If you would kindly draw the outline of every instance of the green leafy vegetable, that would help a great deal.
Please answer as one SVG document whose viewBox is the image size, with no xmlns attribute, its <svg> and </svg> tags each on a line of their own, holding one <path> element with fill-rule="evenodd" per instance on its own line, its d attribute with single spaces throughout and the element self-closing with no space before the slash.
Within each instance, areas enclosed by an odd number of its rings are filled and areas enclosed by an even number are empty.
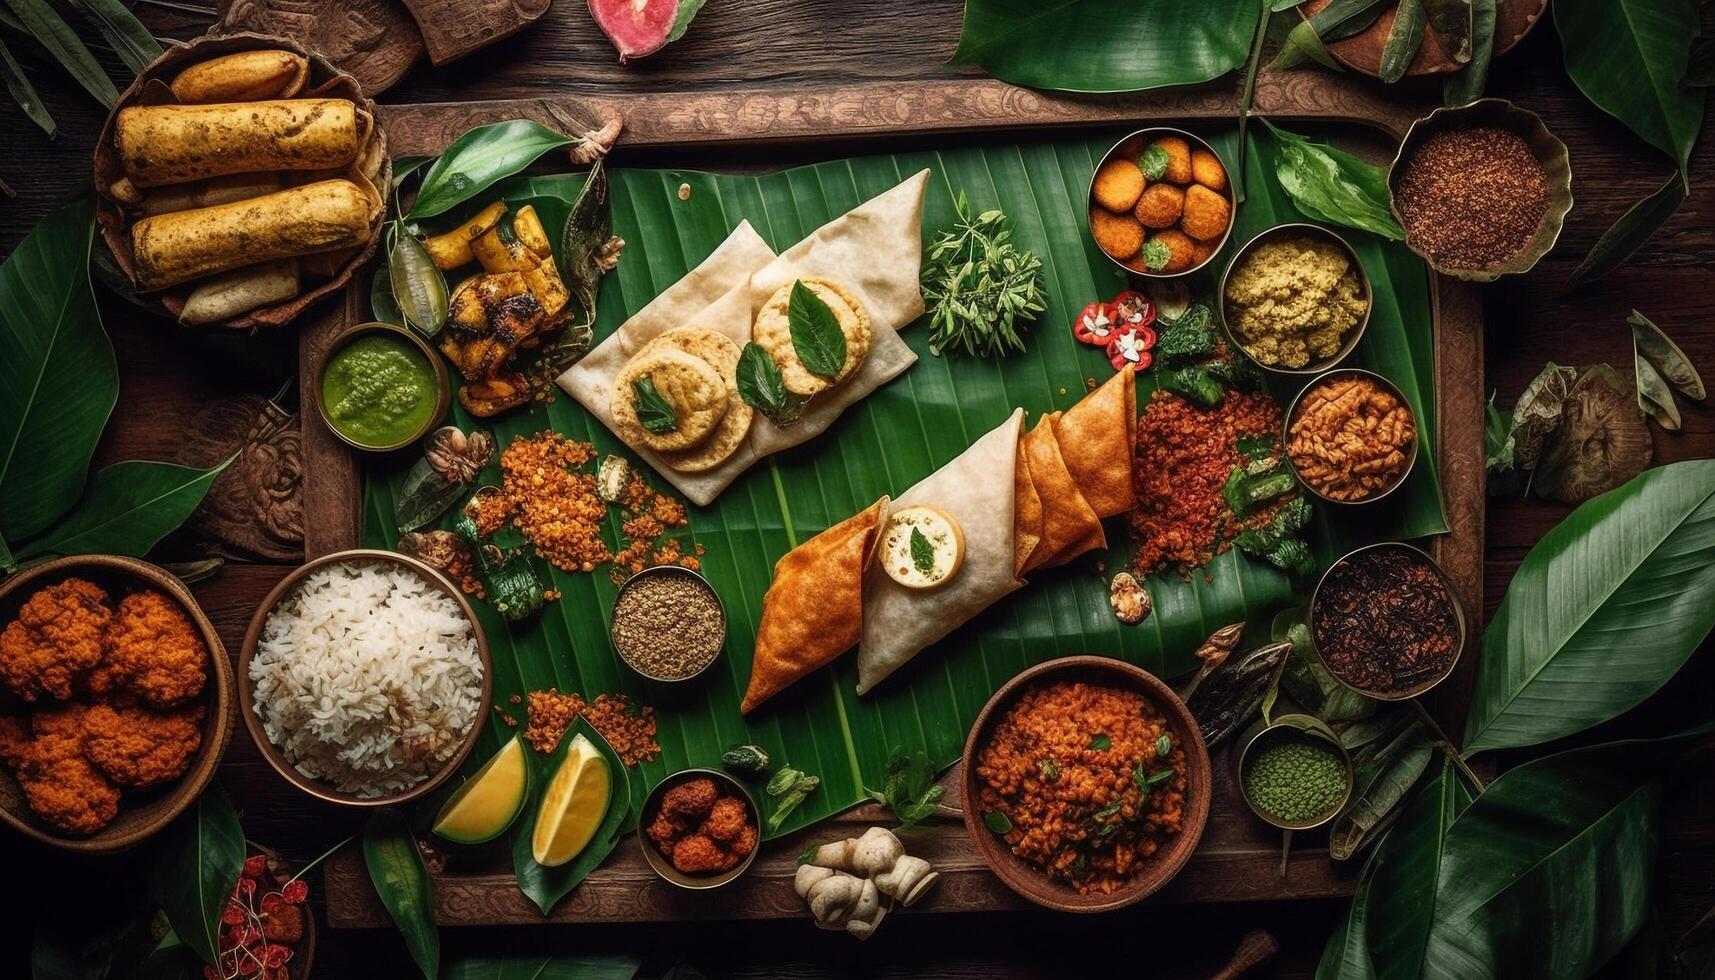
<svg viewBox="0 0 1715 980">
<path fill-rule="evenodd" d="M 1155 750 L 1158 757 L 1164 757 L 1170 754 L 1173 749 L 1173 740 L 1170 734 L 1164 734 L 1159 736 L 1155 743 Z"/>
<path fill-rule="evenodd" d="M 1276 142 L 1276 175 L 1282 187 L 1304 214 L 1323 222 L 1362 229 L 1393 240 L 1402 240 L 1405 236 L 1390 211 L 1385 169 L 1367 162 L 1331 146 L 1313 143 L 1303 137 L 1281 129 L 1264 119 Z"/>
<path fill-rule="evenodd" d="M 1631 207 L 1603 233 L 1568 279 L 1568 288 L 1576 288 L 1601 278 L 1622 264 L 1675 214 L 1687 195 L 1683 173 L 1675 172 L 1664 185 Z"/>
<path fill-rule="evenodd" d="M 231 460 L 203 469 L 151 461 L 121 461 L 98 470 L 88 489 L 67 515 L 40 535 L 15 546 L 15 557 L 101 553 L 140 557 L 192 515 L 214 481 Z"/>
<path fill-rule="evenodd" d="M 741 352 L 736 372 L 738 390 L 742 400 L 778 425 L 789 425 L 797 420 L 801 413 L 804 400 L 786 390 L 779 367 L 769 353 L 753 342 L 747 342 Z"/>
<path fill-rule="evenodd" d="M 633 390 L 638 418 L 645 429 L 656 434 L 664 434 L 676 431 L 679 427 L 677 415 L 672 406 L 658 390 L 650 376 L 646 375 L 633 381 Z"/>
<path fill-rule="evenodd" d="M 837 317 L 826 303 L 801 281 L 796 281 L 789 294 L 788 325 L 795 353 L 805 368 L 819 377 L 831 379 L 839 375 L 847 359 L 847 342 Z"/>
<path fill-rule="evenodd" d="M 758 745 L 750 744 L 733 746 L 722 754 L 722 763 L 727 769 L 749 775 L 763 775 L 771 769 L 771 761 L 767 751 Z"/>
<path fill-rule="evenodd" d="M 437 158 L 424 177 L 413 206 L 406 216 L 406 220 L 418 220 L 440 214 L 470 199 L 502 179 L 518 173 L 549 151 L 577 142 L 530 120 L 514 119 L 472 129 L 460 136 Z"/>
<path fill-rule="evenodd" d="M 922 533 L 920 529 L 914 527 L 909 540 L 910 550 L 913 564 L 916 570 L 921 574 L 927 575 L 933 571 L 935 563 L 934 549 L 928 540 Z"/>
<path fill-rule="evenodd" d="M 1636 132 L 1645 141 L 1667 153 L 1683 172 L 1688 172 L 1689 155 L 1703 124 L 1705 91 L 1682 86 L 1692 44 L 1701 23 L 1698 0 L 1561 0 L 1555 3 L 1553 21 L 1561 37 L 1566 71 L 1589 100 Z"/>
<path fill-rule="evenodd" d="M 767 828 L 771 833 L 778 830 L 790 815 L 821 782 L 819 777 L 809 775 L 794 768 L 786 767 L 776 772 L 766 785 L 765 794 L 776 799 L 774 810 L 767 819 Z"/>
<path fill-rule="evenodd" d="M 1096 751 L 1109 751 L 1112 747 L 1111 739 L 1107 734 L 1097 733 L 1089 740 L 1088 749 Z"/>
<path fill-rule="evenodd" d="M 896 748 L 890 756 L 881 790 L 865 788 L 870 798 L 887 806 L 903 828 L 913 826 L 934 813 L 944 794 L 944 788 L 935 782 L 935 770 L 924 751 L 909 752 Z"/>
<path fill-rule="evenodd" d="M 1045 309 L 1040 257 L 1017 246 L 1009 220 L 999 208 L 986 211 L 971 220 L 965 193 L 961 190 L 954 201 L 955 227 L 939 234 L 929 247 L 923 264 L 922 289 L 930 315 L 928 343 L 931 353 L 938 355 L 951 348 L 971 355 L 998 358 L 1026 349 L 1020 330 L 1021 322 L 1031 321 Z"/>
<path fill-rule="evenodd" d="M 517 821 L 512 832 L 513 867 L 519 887 L 545 916 L 611 854 L 624 832 L 632 807 L 631 791 L 626 767 L 605 739 L 581 715 L 567 730 L 553 752 L 545 755 L 534 751 L 528 753 L 532 768 L 531 794 L 525 809 L 528 819 Z M 571 862 L 551 868 L 538 865 L 533 857 L 532 839 L 541 801 L 553 774 L 564 760 L 575 737 L 581 733 L 601 754 L 609 769 L 611 788 L 608 809 L 601 823 L 585 848 Z"/>
<path fill-rule="evenodd" d="M 1386 83 L 1394 83 L 1403 78 L 1421 48 L 1427 23 L 1424 0 L 1400 0 L 1382 54 L 1379 71 L 1379 79 Z"/>
<path fill-rule="evenodd" d="M 985 813 L 983 820 L 985 827 L 997 835 L 1003 835 L 1012 831 L 1013 825 L 1005 813 L 997 810 Z"/>
<path fill-rule="evenodd" d="M 410 954 L 427 980 L 436 980 L 439 974 L 440 940 L 433 910 L 433 885 L 414 836 L 402 812 L 392 809 L 377 809 L 364 828 L 362 847 L 366 866 L 376 891 L 398 929 Z"/>
<path fill-rule="evenodd" d="M 202 794 L 187 812 L 178 817 L 166 832 L 161 853 L 150 875 L 150 888 L 175 933 L 205 964 L 216 965 L 219 945 L 220 920 L 240 875 L 247 852 L 238 815 L 222 789 L 212 788 Z"/>
<path fill-rule="evenodd" d="M 481 535 L 472 516 L 461 512 L 453 524 L 453 532 L 463 539 L 476 564 L 476 570 L 482 579 L 486 601 L 508 622 L 520 622 L 538 613 L 544 605 L 546 587 L 520 534 L 514 528 L 502 528 L 487 538 Z"/>
</svg>

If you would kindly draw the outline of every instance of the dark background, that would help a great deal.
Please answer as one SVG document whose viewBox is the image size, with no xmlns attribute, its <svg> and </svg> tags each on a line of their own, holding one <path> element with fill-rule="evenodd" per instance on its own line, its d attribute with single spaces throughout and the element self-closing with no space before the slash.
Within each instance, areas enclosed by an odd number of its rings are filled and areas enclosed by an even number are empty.
<svg viewBox="0 0 1715 980">
<path fill-rule="evenodd" d="M 1284 951 L 1256 976 L 1309 976 L 1343 901 L 1197 906 L 1144 905 L 1095 919 L 1040 913 L 895 915 L 868 945 L 815 931 L 808 920 L 716 925 L 586 926 L 515 930 L 443 930 L 445 956 L 544 949 L 641 955 L 651 977 L 684 960 L 714 977 L 883 975 L 935 977 L 1206 976 L 1219 969 L 1248 930 L 1267 928 Z M 1529 275 L 1484 288 L 1488 385 L 1509 406 L 1546 360 L 1576 364 L 1606 361 L 1626 371 L 1632 351 L 1623 317 L 1635 306 L 1670 332 L 1708 377 L 1715 379 L 1715 324 L 1708 314 L 1714 227 L 1703 182 L 1715 163 L 1709 139 L 1691 157 L 1693 193 L 1671 222 L 1618 271 L 1591 287 L 1569 294 L 1563 283 L 1600 232 L 1670 174 L 1667 158 L 1584 100 L 1565 75 L 1553 24 L 1545 23 L 1493 68 L 1488 91 L 1536 110 L 1571 149 L 1576 203 L 1558 247 Z M 535 27 L 451 66 L 437 70 L 424 61 L 379 101 L 393 103 L 823 85 L 846 82 L 948 77 L 962 12 L 959 0 L 716 0 L 702 11 L 686 39 L 639 63 L 622 67 L 578 0 L 560 0 Z M 238 344 L 207 344 L 104 296 L 104 315 L 121 363 L 123 394 L 97 460 L 172 457 L 180 427 L 210 399 L 275 391 L 295 368 L 295 342 L 288 331 Z M 143 897 L 147 852 L 98 861 L 74 858 L 3 833 L 0 848 L 12 910 L 0 922 L 0 977 L 26 976 L 28 937 L 45 929 L 87 934 Z M 8 253 L 47 209 L 89 182 L 89 154 L 102 110 L 43 57 L 14 44 L 60 127 L 51 142 L 12 105 L 0 106 L 0 176 L 14 193 L 0 204 L 0 252 Z M 1659 928 L 1671 941 L 1715 902 L 1715 778 L 1707 753 L 1672 785 L 1658 862 Z M 312 806 L 268 769 L 240 731 L 234 738 L 219 779 L 243 811 L 246 833 L 302 861 L 358 827 L 356 817 Z M 1528 548 L 1568 509 L 1509 496 L 1492 500 L 1487 514 L 1486 620 Z M 316 977 L 406 977 L 413 971 L 397 937 L 389 932 L 339 932 L 323 927 L 316 957 Z M 1588 737 L 1661 732 L 1707 714 L 1715 667 L 1707 644 L 1678 679 L 1644 708 Z M 256 603 L 285 570 L 281 566 L 231 565 L 195 591 L 234 651 Z M 1683 401 L 1685 432 L 1654 431 L 1657 463 L 1715 455 L 1715 411 Z M 143 0 L 137 12 L 159 35 L 184 38 L 202 33 L 214 11 Z M 1399 86 L 1403 97 L 1435 99 L 1435 83 Z"/>
</svg>

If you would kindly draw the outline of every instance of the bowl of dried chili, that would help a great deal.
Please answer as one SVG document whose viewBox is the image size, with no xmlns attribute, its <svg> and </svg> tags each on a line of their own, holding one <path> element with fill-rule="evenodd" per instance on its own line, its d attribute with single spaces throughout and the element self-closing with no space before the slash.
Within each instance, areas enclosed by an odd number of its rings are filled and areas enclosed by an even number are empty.
<svg viewBox="0 0 1715 980">
<path fill-rule="evenodd" d="M 1316 585 L 1308 605 L 1312 649 L 1331 676 L 1348 688 L 1376 700 L 1406 700 L 1430 691 L 1452 673 L 1466 642 L 1465 616 L 1448 576 L 1428 553 L 1402 542 L 1383 542 L 1356 549 L 1330 565 Z"/>
</svg>

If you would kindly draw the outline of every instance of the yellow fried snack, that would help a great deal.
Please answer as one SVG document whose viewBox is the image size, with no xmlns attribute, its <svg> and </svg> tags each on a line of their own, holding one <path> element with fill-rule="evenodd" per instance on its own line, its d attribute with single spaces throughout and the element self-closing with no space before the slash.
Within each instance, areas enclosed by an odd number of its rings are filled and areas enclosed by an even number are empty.
<svg viewBox="0 0 1715 980">
<path fill-rule="evenodd" d="M 1116 159 L 1108 162 L 1097 171 L 1092 182 L 1092 195 L 1097 204 L 1110 211 L 1122 214 L 1132 209 L 1145 189 L 1146 182 L 1142 171 L 1132 160 Z"/>
<path fill-rule="evenodd" d="M 1185 201 L 1185 192 L 1178 187 L 1159 182 L 1151 185 L 1142 195 L 1135 208 L 1135 216 L 1144 227 L 1156 229 L 1170 228 L 1179 222 Z"/>
<path fill-rule="evenodd" d="M 304 57 L 282 50 L 257 50 L 240 52 L 212 59 L 187 68 L 171 81 L 170 89 L 180 103 L 236 103 L 291 98 L 300 92 L 308 78 L 308 62 Z"/>
<path fill-rule="evenodd" d="M 1163 177 L 1167 181 L 1182 185 L 1192 183 L 1193 173 L 1191 163 L 1191 153 L 1189 145 L 1183 138 L 1170 136 L 1154 141 L 1153 146 L 1159 147 L 1166 152 L 1168 161 Z"/>
<path fill-rule="evenodd" d="M 132 106 L 119 111 L 114 139 L 125 171 L 135 186 L 144 188 L 195 181 L 226 174 L 282 170 L 297 171 L 338 170 L 348 167 L 356 158 L 371 120 L 347 99 L 298 99 L 229 104 Z"/>
<path fill-rule="evenodd" d="M 742 400 L 737 387 L 737 370 L 741 348 L 727 335 L 704 328 L 689 327 L 670 330 L 650 342 L 640 352 L 659 346 L 674 347 L 707 363 L 719 374 L 727 389 L 727 408 L 713 434 L 696 447 L 685 452 L 664 454 L 669 467 L 685 472 L 699 472 L 714 468 L 731 456 L 742 442 L 753 420 L 753 408 Z"/>
<path fill-rule="evenodd" d="M 1191 172 L 1194 182 L 1215 191 L 1225 191 L 1228 186 L 1227 174 L 1218 156 L 1208 150 L 1197 148 L 1191 151 Z"/>
<path fill-rule="evenodd" d="M 1193 266 L 1200 266 L 1209 260 L 1218 249 L 1219 240 L 1199 241 L 1194 240 L 1194 245 L 1192 261 Z"/>
<path fill-rule="evenodd" d="M 1144 232 L 1143 226 L 1131 215 L 1115 215 L 1097 206 L 1090 211 L 1090 231 L 1097 245 L 1109 256 L 1122 261 L 1129 259 L 1136 255 L 1143 244 Z"/>
<path fill-rule="evenodd" d="M 806 277 L 779 287 L 763 306 L 753 325 L 753 340 L 773 358 L 780 369 L 785 388 L 792 393 L 806 397 L 812 396 L 848 378 L 867 357 L 872 337 L 871 321 L 860 300 L 847 288 L 830 280 L 814 277 Z M 827 305 L 836 318 L 846 342 L 846 360 L 832 379 L 814 374 L 799 359 L 791 337 L 789 311 L 791 293 L 796 282 L 800 282 Z"/>
<path fill-rule="evenodd" d="M 1195 244 L 1191 238 L 1176 229 L 1169 229 L 1157 233 L 1150 239 L 1150 243 L 1160 243 L 1166 247 L 1169 253 L 1167 261 L 1158 271 L 1169 273 L 1182 272 L 1192 267 L 1195 261 Z"/>
<path fill-rule="evenodd" d="M 1227 199 L 1219 193 L 1198 184 L 1193 184 L 1185 191 L 1182 230 L 1193 238 L 1204 240 L 1216 240 L 1226 233 L 1231 217 L 1231 208 Z"/>
<path fill-rule="evenodd" d="M 701 443 L 712 434 L 727 409 L 727 386 L 714 368 L 702 360 L 672 346 L 655 346 L 641 350 L 615 375 L 611 409 L 620 434 L 629 442 L 665 452 L 686 450 Z M 674 415 L 673 429 L 660 432 L 652 431 L 644 424 L 639 405 L 639 387 L 646 379 Z"/>
<path fill-rule="evenodd" d="M 457 269 L 476 261 L 471 246 L 477 238 L 496 226 L 507 210 L 504 201 L 495 201 L 470 218 L 451 230 L 425 239 L 424 244 L 436 266 L 444 271 Z"/>
</svg>

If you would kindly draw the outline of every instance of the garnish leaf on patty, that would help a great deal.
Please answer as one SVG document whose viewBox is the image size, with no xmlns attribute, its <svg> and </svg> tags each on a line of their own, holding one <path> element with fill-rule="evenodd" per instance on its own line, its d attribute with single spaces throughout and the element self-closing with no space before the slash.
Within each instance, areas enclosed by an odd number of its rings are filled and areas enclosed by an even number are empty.
<svg viewBox="0 0 1715 980">
<path fill-rule="evenodd" d="M 798 358 L 811 373 L 826 378 L 835 378 L 844 366 L 847 355 L 846 337 L 832 308 L 801 281 L 794 283 L 789 299 L 788 322 L 791 339 Z"/>
<path fill-rule="evenodd" d="M 934 548 L 920 529 L 914 527 L 911 532 L 909 544 L 913 565 L 920 574 L 928 575 L 933 571 L 935 564 Z"/>
<path fill-rule="evenodd" d="M 748 342 L 742 350 L 736 370 L 736 381 L 739 394 L 743 401 L 778 425 L 784 426 L 798 420 L 804 400 L 787 391 L 778 365 L 768 352 L 753 342 Z"/>
<path fill-rule="evenodd" d="M 658 390 L 650 377 L 645 376 L 633 381 L 633 390 L 639 422 L 650 432 L 659 435 L 676 431 L 679 425 L 676 413 L 671 404 Z"/>
</svg>

